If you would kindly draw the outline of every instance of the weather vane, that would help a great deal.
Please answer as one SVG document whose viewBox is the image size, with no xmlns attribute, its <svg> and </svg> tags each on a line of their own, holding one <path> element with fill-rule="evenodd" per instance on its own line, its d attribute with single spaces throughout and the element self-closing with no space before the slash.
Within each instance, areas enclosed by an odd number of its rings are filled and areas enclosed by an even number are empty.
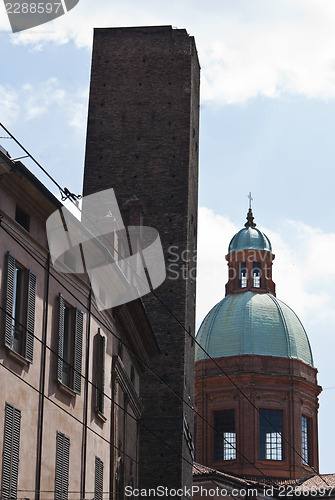
<svg viewBox="0 0 335 500">
<path fill-rule="evenodd" d="M 253 208 L 252 207 L 252 202 L 253 200 L 251 192 L 250 191 L 248 196 L 249 200 L 249 209 Z"/>
</svg>

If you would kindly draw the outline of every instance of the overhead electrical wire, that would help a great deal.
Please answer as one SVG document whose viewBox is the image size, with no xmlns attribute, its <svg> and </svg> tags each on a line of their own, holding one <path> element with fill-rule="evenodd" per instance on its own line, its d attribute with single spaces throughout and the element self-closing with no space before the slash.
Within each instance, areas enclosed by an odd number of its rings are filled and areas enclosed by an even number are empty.
<svg viewBox="0 0 335 500">
<path fill-rule="evenodd" d="M 4 368 L 21 381 L 22 381 L 41 396 L 44 397 L 62 411 L 63 411 L 75 420 L 83 427 L 84 422 L 74 415 L 65 409 L 54 400 L 47 396 L 40 390 L 26 380 L 21 378 L 19 374 L 16 373 L 7 366 L 1 363 L 0 366 Z M 114 405 L 137 423 L 138 419 L 123 407 L 108 394 L 105 392 L 100 390 L 88 377 L 80 372 L 73 366 L 69 365 L 73 371 L 78 373 L 82 379 L 94 389 L 99 391 L 107 399 Z M 140 420 L 138 424 L 160 441 L 172 451 L 180 458 L 200 472 L 202 472 L 196 463 L 190 461 L 176 450 L 162 438 L 155 433 L 152 429 L 148 427 Z M 135 463 L 138 464 L 139 461 L 129 455 L 120 448 L 94 430 L 88 425 L 86 428 L 99 437 L 108 444 L 112 446 L 122 454 L 127 457 Z M 34 334 L 33 337 L 50 351 L 54 355 L 59 359 L 59 354 Z M 220 485 L 213 480 L 210 481 L 222 489 L 222 485 Z M 1 305 L 0 308 L 6 315 L 9 315 Z M 249 460 L 241 454 L 238 449 L 234 447 L 238 453 L 242 455 L 244 459 Z M 20 322 L 18 326 L 25 327 Z M 272 482 L 273 486 L 277 486 L 276 483 Z M 264 474 L 263 474 L 266 479 L 270 479 Z M 12 316 L 10 316 L 12 320 L 16 319 Z M 85 410 L 82 406 L 79 410 Z M 191 498 L 183 495 L 186 499 Z M 90 406 L 85 409 L 92 409 Z M 47 492 L 43 490 L 40 490 L 40 492 Z M 22 491 L 29 491 L 27 490 L 19 490 Z M 30 411 L 35 411 L 31 409 Z"/>
<path fill-rule="evenodd" d="M 194 414 L 195 414 L 212 429 L 213 429 L 216 434 L 236 450 L 236 452 L 267 479 L 271 479 L 267 475 L 252 462 L 240 451 L 215 429 L 213 425 L 204 418 L 200 413 L 196 411 L 192 405 L 181 396 L 166 382 L 144 361 L 138 356 L 134 350 L 130 347 L 119 337 L 96 315 L 91 311 L 91 316 L 106 330 L 110 333 L 120 342 L 124 345 L 126 349 L 130 352 L 161 382 L 176 396 L 191 409 Z M 49 273 L 51 277 L 67 291 L 72 297 L 76 299 L 82 308 L 88 311 L 88 307 L 70 290 L 46 267 L 19 241 L 15 237 L 14 235 L 3 226 L 3 222 L 0 218 L 0 227 L 20 245 L 43 269 Z M 34 338 L 59 358 L 59 354 L 55 351 L 43 341 L 34 334 Z M 83 377 L 85 376 L 74 368 L 72 365 L 71 368 Z M 0 309 L 6 314 L 8 314 L 4 307 L 0 306 Z M 87 382 L 94 386 L 93 382 L 87 380 Z M 105 396 L 110 399 L 108 395 L 104 393 Z M 24 328 L 24 324 L 20 326 Z M 166 446 L 170 446 L 167 442 Z"/>
<path fill-rule="evenodd" d="M 261 411 L 236 383 L 232 379 L 227 372 L 224 371 L 218 364 L 201 345 L 169 308 L 159 297 L 153 290 L 150 291 L 153 295 L 174 319 L 189 336 L 193 339 L 195 343 L 219 370 L 234 386 L 241 394 L 254 408 L 271 426 L 275 431 L 281 435 L 283 439 L 294 452 L 304 461 L 303 457 L 285 437 L 282 432 L 277 429 L 274 425 Z M 69 199 L 79 210 L 83 214 L 87 217 L 78 207 L 75 201 L 78 197 L 72 193 L 66 188 L 63 189 L 60 185 L 19 142 L 1 122 L 0 125 L 10 136 L 29 156 L 58 188 L 65 197 L 65 199 Z M 312 465 L 308 464 L 312 469 L 329 488 L 328 484 L 316 470 Z M 147 366 L 162 382 L 174 392 L 172 388 L 156 374 Z M 175 393 L 186 405 L 191 406 L 179 394 Z M 131 267 L 129 263 L 125 262 L 136 275 L 137 275 L 138 279 L 143 280 Z M 122 257 L 119 251 L 112 246 L 113 250 Z M 119 340 L 124 344 L 127 349 L 131 349 L 120 339 Z M 102 324 L 104 324 L 97 318 L 95 318 Z M 109 241 L 107 245 L 111 245 Z M 84 304 L 83 307 L 87 307 Z M 253 464 L 256 469 L 257 467 Z M 113 335 L 116 335 L 112 332 Z"/>
<path fill-rule="evenodd" d="M 152 294 L 177 322 L 182 328 L 194 341 L 204 353 L 228 379 L 235 387 L 249 402 L 254 408 L 272 427 L 277 433 L 281 434 L 283 439 L 302 460 L 304 460 L 302 456 L 274 425 L 266 416 L 261 413 L 261 412 L 252 401 L 244 392 L 216 362 L 185 327 L 181 322 L 152 289 L 151 291 Z M 66 197 L 78 208 L 78 207 L 74 199 L 77 195 L 73 195 L 67 188 L 63 189 L 55 180 L 30 154 L 1 122 L 0 124 L 11 137 L 30 157 L 55 184 Z M 139 279 L 143 281 L 142 277 L 140 276 L 133 270 L 128 262 L 126 262 L 127 266 L 136 274 Z M 113 250 L 122 258 L 119 251 L 112 246 Z M 317 475 L 319 474 L 314 467 L 308 464 Z M 87 217 L 79 208 L 79 210 L 82 214 Z M 329 486 L 323 478 L 321 479 Z M 92 222 L 89 218 L 89 221 L 92 225 Z M 107 245 L 111 245 L 109 241 Z M 187 401 L 182 400 L 187 404 Z"/>
</svg>

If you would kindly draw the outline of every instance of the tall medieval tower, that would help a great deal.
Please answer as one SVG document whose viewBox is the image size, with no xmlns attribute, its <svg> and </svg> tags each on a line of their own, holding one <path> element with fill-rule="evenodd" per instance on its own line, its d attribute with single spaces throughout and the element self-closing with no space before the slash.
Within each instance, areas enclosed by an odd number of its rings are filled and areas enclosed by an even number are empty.
<svg viewBox="0 0 335 500">
<path fill-rule="evenodd" d="M 197 217 L 199 107 L 199 87 L 200 71 L 194 39 L 183 29 L 173 29 L 169 26 L 96 29 L 94 37 L 84 182 L 84 196 L 108 188 L 114 188 L 120 206 L 135 194 L 142 204 L 144 225 L 153 227 L 159 231 L 167 264 L 172 257 L 177 265 L 174 272 L 155 292 L 158 298 L 151 294 L 143 298 L 148 316 L 162 352 L 150 366 L 155 374 L 147 371 L 141 381 L 141 398 L 144 404 L 143 423 L 140 427 L 139 480 L 140 487 L 152 488 L 159 485 L 175 488 L 192 485 L 193 392 L 195 300 L 194 259 L 196 249 Z"/>
</svg>

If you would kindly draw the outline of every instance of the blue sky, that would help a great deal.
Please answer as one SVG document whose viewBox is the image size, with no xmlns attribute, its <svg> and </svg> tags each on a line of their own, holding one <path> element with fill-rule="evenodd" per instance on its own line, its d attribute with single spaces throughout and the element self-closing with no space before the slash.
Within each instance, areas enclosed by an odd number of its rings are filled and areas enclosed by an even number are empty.
<svg viewBox="0 0 335 500">
<path fill-rule="evenodd" d="M 0 119 L 58 181 L 75 193 L 81 193 L 93 27 L 166 24 L 185 29 L 195 37 L 202 69 L 200 154 L 198 324 L 209 309 L 224 296 L 224 286 L 227 279 L 225 256 L 230 238 L 243 226 L 248 204 L 247 195 L 252 190 L 254 212 L 257 224 L 270 237 L 276 257 L 274 265 L 274 278 L 277 284 L 277 296 L 297 312 L 308 333 L 319 372 L 319 382 L 324 388 L 320 401 L 320 463 L 322 472 L 335 472 L 334 441 L 332 429 L 335 391 L 333 354 L 335 330 L 335 271 L 332 261 L 335 250 L 335 236 L 333 203 L 335 151 L 334 128 L 335 106 L 335 6 L 333 0 L 207 0 L 172 0 L 168 2 L 126 0 L 122 2 L 80 0 L 79 4 L 67 14 L 48 24 L 12 36 L 2 2 L 0 6 L 1 67 L 0 90 Z M 0 139 L 0 144 L 15 154 L 11 141 Z M 54 187 L 36 170 L 39 176 L 56 195 Z"/>
</svg>

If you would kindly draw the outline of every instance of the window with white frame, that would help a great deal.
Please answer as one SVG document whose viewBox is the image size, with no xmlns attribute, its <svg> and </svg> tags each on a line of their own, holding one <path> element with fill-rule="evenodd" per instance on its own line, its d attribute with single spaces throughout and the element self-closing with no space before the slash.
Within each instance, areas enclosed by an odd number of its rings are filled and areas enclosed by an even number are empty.
<svg viewBox="0 0 335 500">
<path fill-rule="evenodd" d="M 235 409 L 230 409 L 228 410 L 218 411 L 214 412 L 214 456 L 216 461 L 229 460 L 236 460 L 236 442 L 235 419 Z"/>
<path fill-rule="evenodd" d="M 253 287 L 256 288 L 260 288 L 261 286 L 261 263 L 257 262 L 253 262 L 253 276 L 252 274 L 253 282 Z"/>
<path fill-rule="evenodd" d="M 259 416 L 259 433 L 260 455 L 260 459 L 271 460 L 283 460 L 282 435 L 282 430 L 283 426 L 282 419 L 283 419 L 281 410 L 277 410 L 261 409 Z"/>
<path fill-rule="evenodd" d="M 239 276 L 240 288 L 244 288 L 247 287 L 247 273 L 246 262 L 240 262 L 239 265 Z"/>
</svg>

